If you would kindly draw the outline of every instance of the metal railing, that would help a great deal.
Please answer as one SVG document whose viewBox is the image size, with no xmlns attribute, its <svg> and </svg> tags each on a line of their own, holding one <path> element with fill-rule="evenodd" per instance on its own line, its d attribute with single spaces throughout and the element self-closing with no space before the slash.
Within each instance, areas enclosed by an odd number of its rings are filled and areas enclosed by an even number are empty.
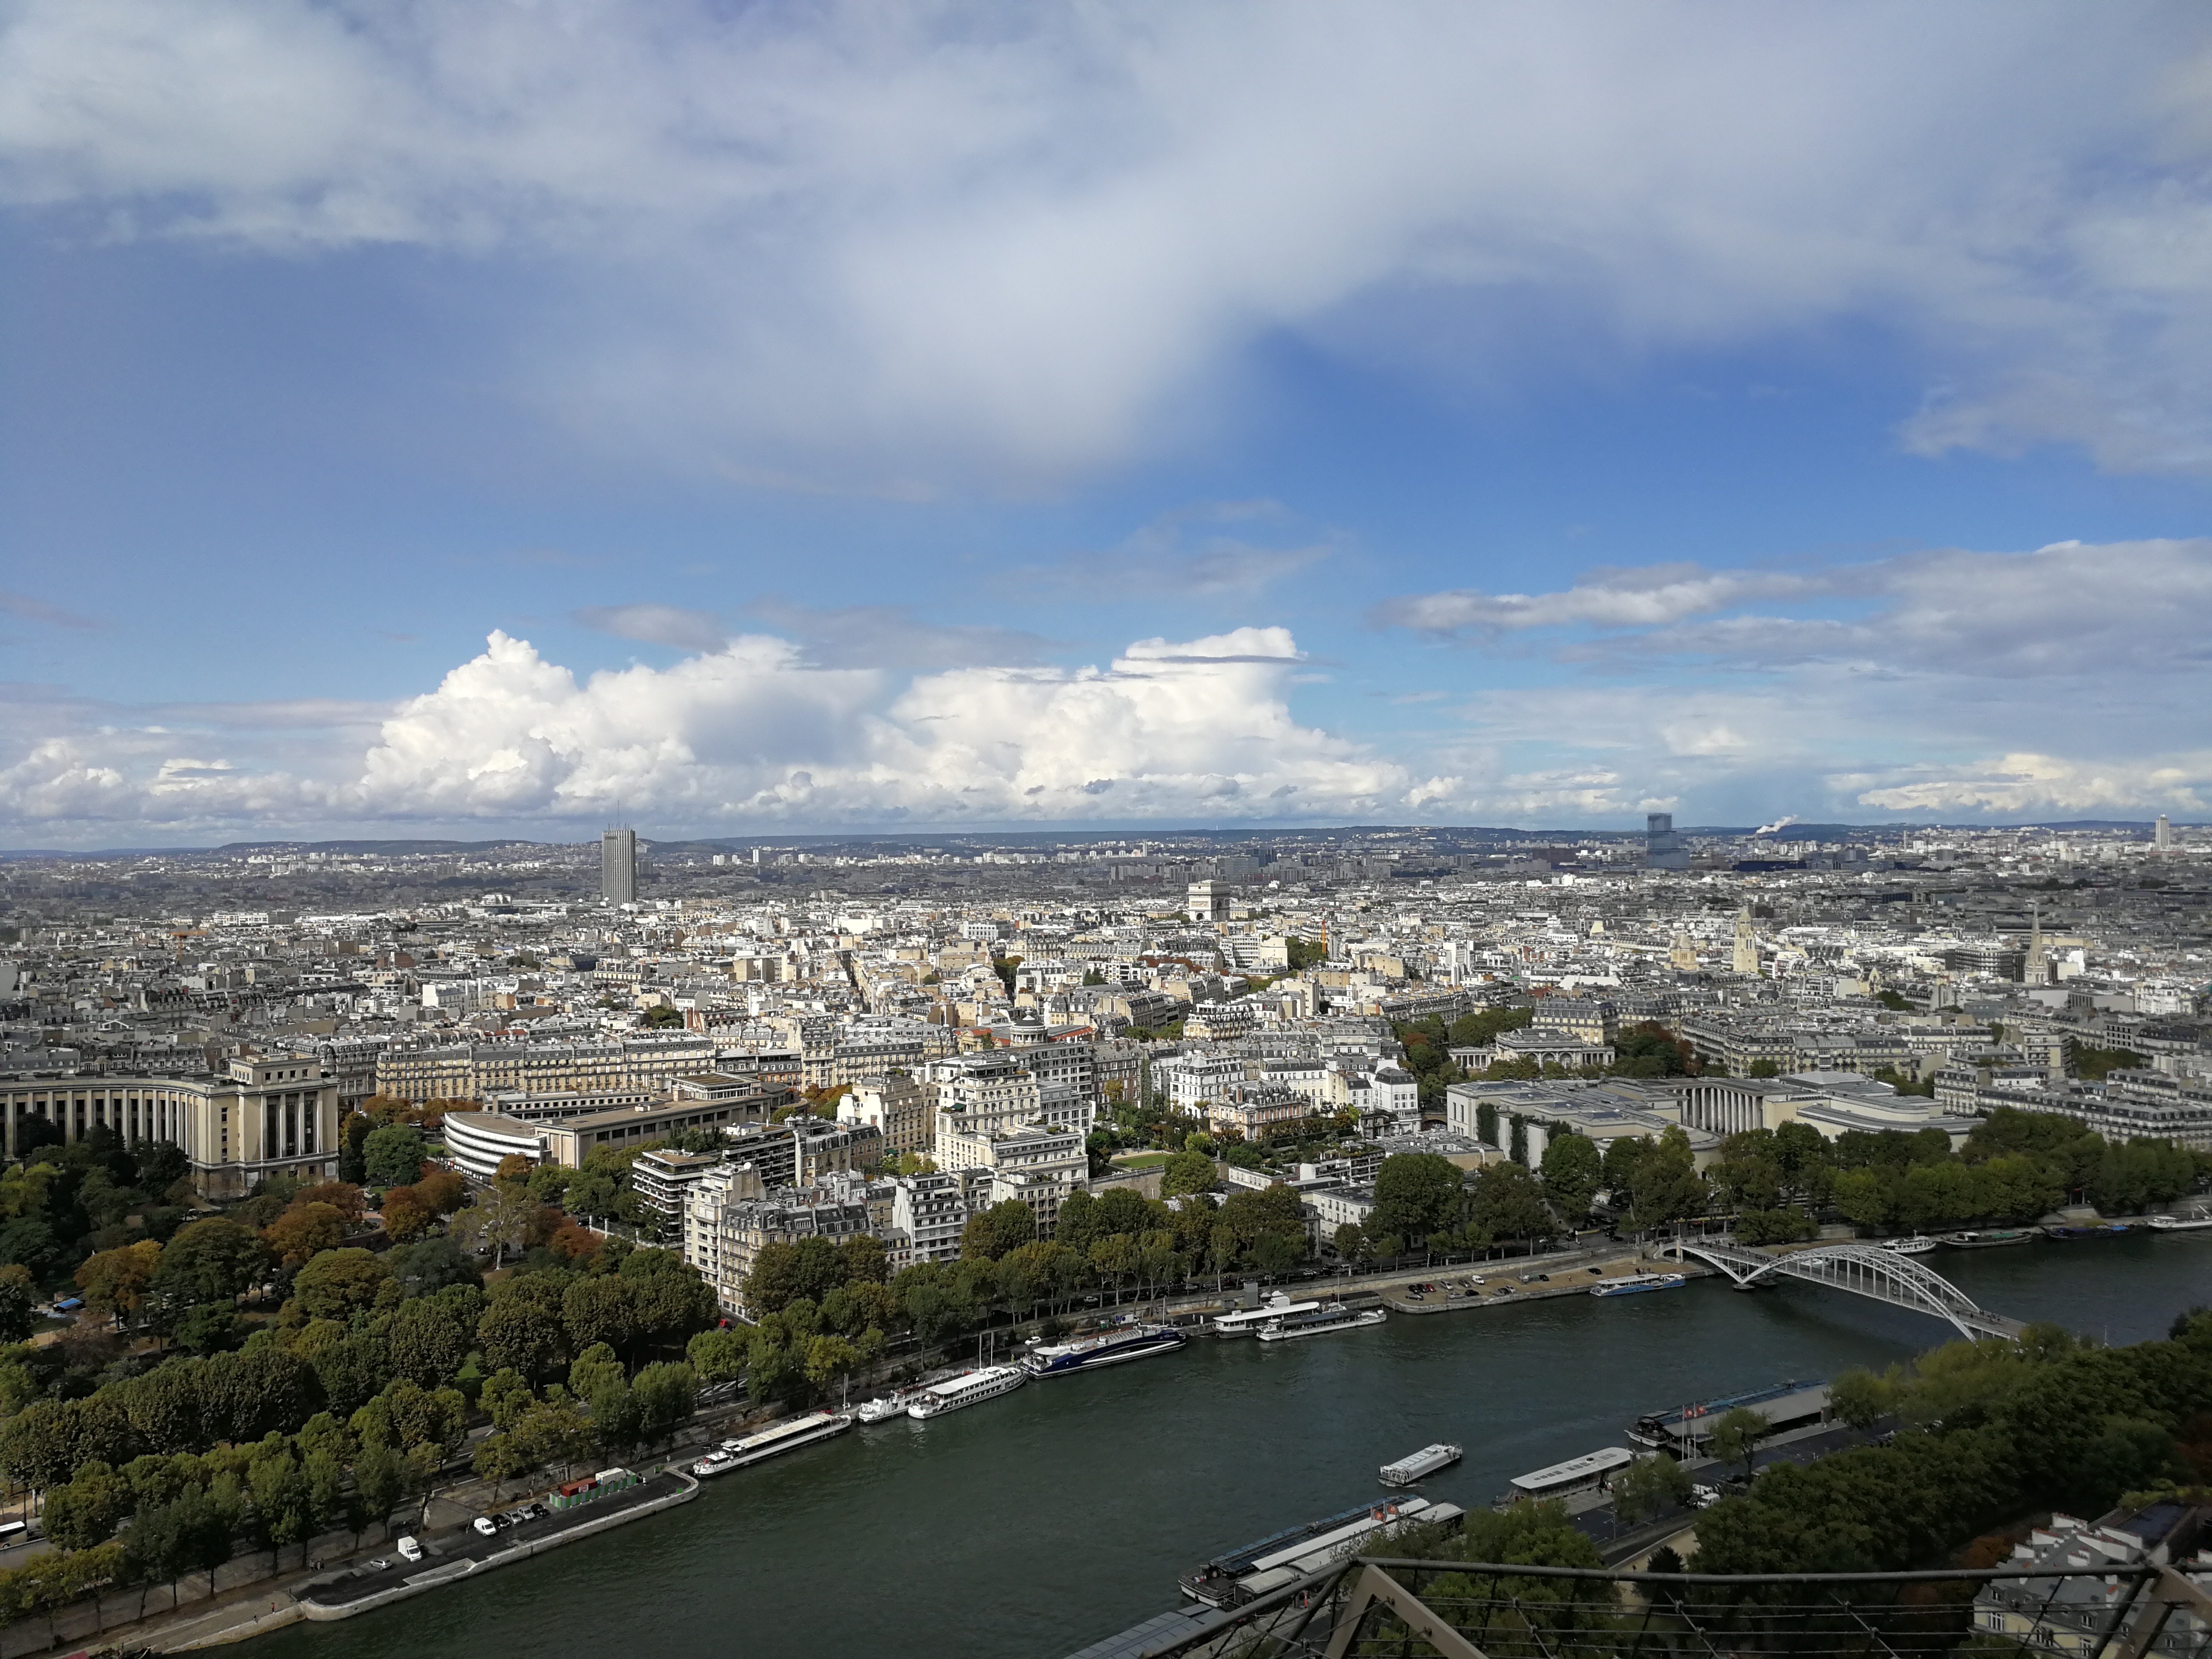
<svg viewBox="0 0 2212 1659">
<path fill-rule="evenodd" d="M 2062 1570 L 2013 1567 L 1917 1572 L 1724 1576 L 1354 1557 L 1322 1573 L 1129 1650 L 1126 1659 L 1938 1659 L 1952 1654 L 1999 1659 L 2212 1659 L 2212 1576 L 2149 1563 Z"/>
</svg>

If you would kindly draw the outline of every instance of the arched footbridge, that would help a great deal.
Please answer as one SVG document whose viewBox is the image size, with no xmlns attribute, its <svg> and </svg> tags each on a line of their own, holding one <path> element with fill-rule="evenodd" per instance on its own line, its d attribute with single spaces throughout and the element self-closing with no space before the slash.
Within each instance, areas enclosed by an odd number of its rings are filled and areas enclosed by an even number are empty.
<svg viewBox="0 0 2212 1659">
<path fill-rule="evenodd" d="M 2021 1322 L 1980 1309 L 1958 1288 L 1912 1258 L 1871 1243 L 1843 1243 L 1772 1255 L 1726 1242 L 1682 1240 L 1672 1246 L 1679 1254 L 1699 1258 L 1727 1275 L 1740 1288 L 1777 1275 L 1831 1287 L 1946 1320 L 1967 1339 L 2015 1339 L 2024 1328 Z"/>
</svg>

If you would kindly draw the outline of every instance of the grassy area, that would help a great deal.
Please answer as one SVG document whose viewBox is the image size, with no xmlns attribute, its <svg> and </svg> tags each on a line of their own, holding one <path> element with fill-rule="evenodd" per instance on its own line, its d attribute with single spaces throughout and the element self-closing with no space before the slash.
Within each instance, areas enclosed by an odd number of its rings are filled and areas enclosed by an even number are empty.
<svg viewBox="0 0 2212 1659">
<path fill-rule="evenodd" d="M 1165 1164 L 1171 1155 L 1164 1152 L 1152 1151 L 1148 1152 L 1116 1155 L 1110 1161 L 1115 1167 L 1131 1170 L 1141 1170 Z"/>
</svg>

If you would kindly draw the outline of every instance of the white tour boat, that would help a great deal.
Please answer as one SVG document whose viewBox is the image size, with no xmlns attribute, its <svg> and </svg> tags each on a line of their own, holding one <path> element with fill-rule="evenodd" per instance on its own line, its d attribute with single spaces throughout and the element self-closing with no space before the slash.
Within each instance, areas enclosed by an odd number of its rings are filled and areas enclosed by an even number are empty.
<svg viewBox="0 0 2212 1659">
<path fill-rule="evenodd" d="M 750 1436 L 722 1442 L 720 1449 L 732 1458 L 731 1468 L 745 1467 L 844 1432 L 854 1425 L 854 1414 L 824 1410 L 776 1423 Z"/>
<path fill-rule="evenodd" d="M 1447 1443 L 1436 1443 L 1414 1454 L 1382 1467 L 1379 1476 L 1383 1484 L 1396 1486 L 1408 1486 L 1459 1461 L 1463 1455 L 1462 1445 Z"/>
<path fill-rule="evenodd" d="M 1029 1375 L 1018 1365 L 991 1365 L 926 1388 L 907 1409 L 911 1419 L 927 1420 L 1011 1392 L 1025 1383 Z"/>
<path fill-rule="evenodd" d="M 1256 1334 L 1262 1342 L 1285 1341 L 1382 1324 L 1388 1321 L 1387 1310 L 1378 1308 L 1355 1312 L 1340 1303 L 1331 1303 L 1311 1312 L 1285 1315 L 1261 1328 Z"/>
<path fill-rule="evenodd" d="M 735 1458 L 728 1452 L 718 1448 L 691 1466 L 690 1472 L 694 1476 L 702 1479 L 712 1478 L 729 1472 L 738 1467 Z"/>
<path fill-rule="evenodd" d="M 872 1425 L 906 1415 L 909 1406 L 919 1397 L 919 1389 L 898 1389 L 889 1395 L 867 1401 L 854 1409 L 854 1415 L 860 1425 Z"/>
<path fill-rule="evenodd" d="M 2159 1214 L 2150 1218 L 2148 1224 L 2152 1230 L 2161 1231 L 2212 1231 L 2212 1213 L 2200 1206 L 2191 1213 L 2184 1215 Z"/>
<path fill-rule="evenodd" d="M 1911 1237 L 1881 1241 L 1880 1248 L 1901 1255 L 1917 1255 L 1932 1253 L 1938 1246 L 1937 1239 L 1923 1235 L 1915 1235 Z"/>
<path fill-rule="evenodd" d="M 1279 1291 L 1259 1307 L 1217 1316 L 1212 1322 L 1215 1335 L 1225 1338 L 1255 1334 L 1270 1322 L 1285 1317 L 1314 1312 L 1322 1305 L 1316 1300 L 1296 1300 Z"/>
</svg>

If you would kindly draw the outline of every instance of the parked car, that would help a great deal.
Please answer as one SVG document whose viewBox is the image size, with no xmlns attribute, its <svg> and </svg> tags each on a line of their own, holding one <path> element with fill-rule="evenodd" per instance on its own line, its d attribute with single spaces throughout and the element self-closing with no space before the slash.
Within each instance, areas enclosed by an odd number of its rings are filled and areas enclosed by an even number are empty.
<svg viewBox="0 0 2212 1659">
<path fill-rule="evenodd" d="M 395 1547 L 398 1554 L 409 1562 L 418 1562 L 425 1559 L 425 1551 L 420 1542 L 411 1535 L 402 1535 L 396 1540 Z"/>
<path fill-rule="evenodd" d="M 365 1570 L 369 1572 L 379 1572 L 390 1570 L 393 1564 L 388 1557 L 372 1558 L 365 1565 Z"/>
<path fill-rule="evenodd" d="M 498 1528 L 496 1521 L 491 1516 L 478 1516 L 471 1523 L 474 1530 L 479 1534 L 487 1536 L 495 1535 Z"/>
</svg>

